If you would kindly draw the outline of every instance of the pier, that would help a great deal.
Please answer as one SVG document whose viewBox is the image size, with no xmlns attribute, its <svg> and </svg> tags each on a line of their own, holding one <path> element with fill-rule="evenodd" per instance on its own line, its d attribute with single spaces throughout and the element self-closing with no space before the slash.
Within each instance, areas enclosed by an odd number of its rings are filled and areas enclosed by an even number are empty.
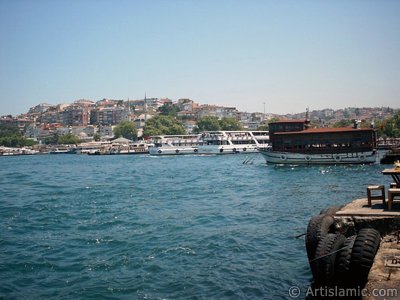
<svg viewBox="0 0 400 300">
<path fill-rule="evenodd" d="M 400 138 L 387 138 L 385 139 L 381 138 L 377 140 L 377 149 L 380 150 L 389 150 L 391 149 L 400 147 Z"/>
<path fill-rule="evenodd" d="M 306 247 L 313 278 L 312 288 L 333 288 L 344 291 L 344 295 L 366 300 L 391 299 L 398 299 L 400 293 L 400 203 L 395 201 L 390 210 L 382 192 L 382 197 L 376 196 L 371 197 L 370 191 L 367 198 L 357 199 L 341 207 L 334 206 L 322 210 L 320 214 L 313 217 L 309 222 L 306 235 Z M 376 186 L 375 189 L 382 186 Z"/>
<path fill-rule="evenodd" d="M 379 248 L 375 256 L 374 261 L 368 276 L 368 281 L 365 287 L 367 295 L 361 298 L 367 300 L 386 298 L 378 295 L 374 295 L 374 291 L 392 291 L 397 288 L 397 297 L 400 296 L 400 203 L 394 203 L 393 210 L 389 211 L 382 203 L 378 202 L 373 203 L 372 207 L 367 207 L 368 199 L 356 199 L 342 208 L 334 215 L 335 224 L 335 228 L 347 236 L 355 234 L 360 228 L 373 228 L 379 231 L 382 237 Z"/>
</svg>

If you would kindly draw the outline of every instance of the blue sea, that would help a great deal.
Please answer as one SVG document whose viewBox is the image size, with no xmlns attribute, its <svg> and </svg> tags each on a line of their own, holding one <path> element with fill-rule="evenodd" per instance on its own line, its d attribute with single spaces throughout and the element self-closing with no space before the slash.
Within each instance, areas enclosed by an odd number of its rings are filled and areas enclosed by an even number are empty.
<svg viewBox="0 0 400 300">
<path fill-rule="evenodd" d="M 243 155 L 154 157 L 146 155 L 114 156 L 57 155 L 0 157 L 0 298 L 5 299 L 255 299 L 289 299 L 288 291 L 291 286 L 298 286 L 304 294 L 311 280 L 303 237 L 295 238 L 305 232 L 309 219 L 323 208 L 348 202 L 356 198 L 366 197 L 366 186 L 370 184 L 387 184 L 391 181 L 380 173 L 384 166 L 378 165 L 328 166 L 281 166 L 267 165 L 260 154 L 254 154 L 252 163 L 243 164 L 247 157 Z"/>
</svg>

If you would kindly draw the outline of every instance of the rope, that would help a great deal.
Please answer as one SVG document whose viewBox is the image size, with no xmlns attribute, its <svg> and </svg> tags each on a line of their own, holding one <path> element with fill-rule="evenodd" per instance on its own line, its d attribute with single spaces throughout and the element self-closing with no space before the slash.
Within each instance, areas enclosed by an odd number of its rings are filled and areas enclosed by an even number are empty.
<svg viewBox="0 0 400 300">
<path fill-rule="evenodd" d="M 342 250 L 350 247 L 350 245 L 345 247 L 344 247 L 337 250 L 329 253 L 325 255 L 315 258 L 309 261 L 310 263 L 323 258 L 329 256 Z"/>
</svg>

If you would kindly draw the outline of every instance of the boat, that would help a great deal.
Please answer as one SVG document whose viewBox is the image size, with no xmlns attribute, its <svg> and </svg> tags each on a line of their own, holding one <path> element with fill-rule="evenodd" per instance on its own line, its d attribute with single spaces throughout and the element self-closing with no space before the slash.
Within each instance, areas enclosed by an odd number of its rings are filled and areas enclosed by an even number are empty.
<svg viewBox="0 0 400 300">
<path fill-rule="evenodd" d="M 223 154 L 258 153 L 258 148 L 264 148 L 268 147 L 269 143 L 269 131 L 208 131 L 201 134 L 202 143 L 199 147 L 198 154 Z"/>
<path fill-rule="evenodd" d="M 1 145 L 0 150 L 0 156 L 10 156 L 29 155 L 35 155 L 40 153 L 39 151 L 29 148 L 24 147 L 20 148 L 8 147 L 2 147 Z"/>
<path fill-rule="evenodd" d="M 209 131 L 194 135 L 167 135 L 153 136 L 154 146 L 148 149 L 151 155 L 166 155 L 201 154 L 205 155 L 226 154 L 253 153 L 258 153 L 258 149 L 267 147 L 269 142 L 269 136 L 268 131 Z"/>
<path fill-rule="evenodd" d="M 63 148 L 53 148 L 47 153 L 50 154 L 77 154 L 77 149 L 75 148 L 65 147 L 61 147 Z"/>
<path fill-rule="evenodd" d="M 148 154 L 149 152 L 149 148 L 147 144 L 143 143 L 133 143 L 135 144 L 123 145 L 119 146 L 116 154 L 126 154 L 130 155 L 139 154 Z"/>
<path fill-rule="evenodd" d="M 385 153 L 383 157 L 381 158 L 380 163 L 383 164 L 392 164 L 396 161 L 400 160 L 400 148 L 392 148 L 389 152 Z"/>
<path fill-rule="evenodd" d="M 149 149 L 149 155 L 173 155 L 194 154 L 198 154 L 199 145 L 203 142 L 199 139 L 199 135 L 159 135 L 151 137 L 153 144 Z"/>
<path fill-rule="evenodd" d="M 376 136 L 374 128 L 359 128 L 357 122 L 353 127 L 331 128 L 310 128 L 308 119 L 304 120 L 297 120 L 273 122 L 269 124 L 269 128 L 271 143 L 271 147 L 262 148 L 258 149 L 268 163 L 281 164 L 307 165 L 316 164 L 360 164 L 375 163 L 377 155 L 376 146 Z"/>
</svg>

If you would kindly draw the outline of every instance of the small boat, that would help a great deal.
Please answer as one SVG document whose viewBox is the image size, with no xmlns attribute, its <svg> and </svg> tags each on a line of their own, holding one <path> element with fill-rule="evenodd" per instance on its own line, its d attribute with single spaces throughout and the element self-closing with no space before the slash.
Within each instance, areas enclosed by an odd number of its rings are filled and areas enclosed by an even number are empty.
<svg viewBox="0 0 400 300">
<path fill-rule="evenodd" d="M 47 153 L 50 154 L 77 154 L 77 149 L 75 148 L 53 148 Z"/>
<path fill-rule="evenodd" d="M 309 120 L 286 121 L 274 122 L 269 124 L 269 129 L 272 147 L 258 149 L 265 159 L 267 163 L 282 164 L 299 164 L 303 165 L 320 164 L 364 164 L 376 162 L 377 153 L 375 149 L 376 145 L 376 137 L 375 130 L 371 128 L 359 128 L 356 124 L 352 127 L 334 128 L 309 128 Z"/>
<path fill-rule="evenodd" d="M 384 155 L 381 159 L 380 162 L 382 164 L 394 164 L 394 162 L 400 160 L 400 148 L 393 148 L 393 149 L 386 153 Z"/>
<path fill-rule="evenodd" d="M 145 154 L 149 153 L 149 148 L 147 144 L 143 143 L 128 143 L 130 144 L 125 144 L 115 145 L 117 148 L 117 150 L 115 154 L 133 155 L 140 154 Z"/>
</svg>

